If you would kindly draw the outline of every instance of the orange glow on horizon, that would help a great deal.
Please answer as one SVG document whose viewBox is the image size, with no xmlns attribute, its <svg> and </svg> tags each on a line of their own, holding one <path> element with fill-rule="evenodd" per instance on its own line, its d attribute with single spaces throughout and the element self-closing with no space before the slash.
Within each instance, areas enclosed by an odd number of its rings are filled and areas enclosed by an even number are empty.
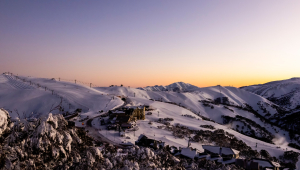
<svg viewBox="0 0 300 170">
<path fill-rule="evenodd" d="M 78 80 L 100 86 L 119 85 L 138 87 L 158 85 L 167 85 L 180 81 L 202 87 L 220 85 L 237 87 L 263 83 L 295 77 L 299 77 L 300 49 L 300 1 L 283 1 L 265 0 L 243 1 L 235 0 L 228 2 L 217 0 L 215 1 L 162 1 L 158 2 L 150 1 L 126 2 L 121 1 L 117 3 L 109 1 L 92 1 L 88 3 L 77 2 L 51 1 L 6 1 L 0 2 L 1 15 L 0 20 L 0 72 L 8 71 L 22 75 L 51 78 L 61 78 Z"/>
</svg>

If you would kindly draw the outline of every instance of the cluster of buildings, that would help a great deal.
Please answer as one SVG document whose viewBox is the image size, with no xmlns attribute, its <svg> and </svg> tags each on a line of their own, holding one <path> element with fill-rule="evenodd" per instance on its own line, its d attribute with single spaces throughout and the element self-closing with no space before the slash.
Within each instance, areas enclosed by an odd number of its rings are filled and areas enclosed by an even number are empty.
<svg viewBox="0 0 300 170">
<path fill-rule="evenodd" d="M 253 158 L 252 160 L 239 159 L 239 151 L 231 148 L 225 147 L 206 145 L 201 145 L 205 152 L 202 152 L 197 149 L 189 147 L 185 148 L 178 148 L 174 146 L 170 146 L 165 144 L 164 142 L 149 138 L 142 134 L 135 143 L 135 145 L 153 148 L 154 149 L 158 149 L 167 148 L 168 151 L 176 157 L 186 158 L 191 159 L 203 159 L 213 161 L 224 164 L 234 164 L 238 166 L 247 170 L 279 170 L 281 164 L 264 159 Z M 109 111 L 108 114 L 109 118 L 105 120 L 101 118 L 101 124 L 103 123 L 108 124 L 107 129 L 119 130 L 121 135 L 124 129 L 129 129 L 135 127 L 137 120 L 145 120 L 145 111 L 147 111 L 147 106 L 131 106 L 129 107 L 124 107 L 120 109 L 116 110 Z M 228 101 L 225 99 L 220 99 L 224 101 Z"/>
<path fill-rule="evenodd" d="M 165 147 L 165 142 L 155 140 L 155 139 L 148 138 L 148 137 L 144 135 L 140 135 L 138 139 L 135 143 L 135 145 L 141 146 L 148 147 L 155 149 L 159 149 L 159 148 L 161 149 Z"/>
<path fill-rule="evenodd" d="M 113 130 L 127 129 L 132 128 L 137 125 L 136 124 L 137 120 L 144 120 L 145 118 L 145 114 L 146 106 L 132 106 L 128 107 L 124 107 L 117 110 L 113 110 L 108 112 L 108 114 L 109 118 L 107 120 L 101 119 L 101 124 L 108 124 L 107 129 L 115 129 Z"/>
<path fill-rule="evenodd" d="M 135 143 L 135 145 L 153 148 L 153 149 L 166 148 L 176 157 L 192 159 L 204 159 L 218 162 L 224 164 L 234 164 L 246 170 L 279 170 L 280 166 L 279 163 L 268 161 L 270 160 L 254 158 L 250 160 L 243 159 L 239 159 L 239 151 L 231 148 L 225 147 L 206 145 L 201 145 L 205 152 L 201 152 L 197 149 L 189 147 L 185 148 L 178 148 L 174 146 L 167 146 L 164 142 L 155 140 L 156 139 L 151 139 L 144 135 L 140 135 L 138 139 Z"/>
<path fill-rule="evenodd" d="M 229 99 L 228 97 L 219 97 L 215 99 L 214 102 L 220 104 L 230 104 Z"/>
</svg>

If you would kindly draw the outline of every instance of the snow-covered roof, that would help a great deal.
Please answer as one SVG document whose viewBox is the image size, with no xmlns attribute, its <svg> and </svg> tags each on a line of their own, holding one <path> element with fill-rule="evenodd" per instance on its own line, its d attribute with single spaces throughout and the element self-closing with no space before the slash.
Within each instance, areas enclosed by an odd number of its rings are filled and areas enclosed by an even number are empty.
<svg viewBox="0 0 300 170">
<path fill-rule="evenodd" d="M 279 163 L 275 162 L 270 162 L 276 167 L 281 167 Z"/>
<path fill-rule="evenodd" d="M 226 155 L 235 154 L 239 154 L 239 151 L 235 150 L 231 148 L 225 147 L 221 147 L 221 154 L 220 153 L 220 148 L 219 146 L 203 145 L 202 144 L 203 149 L 207 150 L 213 153 L 219 154 L 221 155 L 222 154 Z"/>
<path fill-rule="evenodd" d="M 217 146 L 203 145 L 202 144 L 203 149 L 210 151 L 210 152 L 219 154 L 220 149 L 221 148 Z"/>
<path fill-rule="evenodd" d="M 239 154 L 240 151 L 233 149 L 232 150 L 235 154 Z"/>
<path fill-rule="evenodd" d="M 138 141 L 143 137 L 145 136 L 147 138 L 145 135 L 141 134 L 138 138 Z"/>
<path fill-rule="evenodd" d="M 222 160 L 224 159 L 220 159 L 217 161 L 223 164 L 228 164 L 233 163 L 237 160 L 236 159 L 232 159 L 224 161 Z"/>
<path fill-rule="evenodd" d="M 197 150 L 196 149 L 186 148 L 182 148 L 181 153 L 181 155 L 188 157 L 192 159 L 196 158 L 194 157 L 197 156 Z"/>
<path fill-rule="evenodd" d="M 143 106 L 127 106 L 124 108 L 130 108 L 134 109 L 138 108 L 139 109 L 143 109 L 145 107 Z"/>
<path fill-rule="evenodd" d="M 254 159 L 251 161 L 256 162 L 260 165 L 258 166 L 260 166 L 264 168 L 269 167 L 269 168 L 272 167 L 280 167 L 280 164 L 275 162 L 271 162 L 267 160 L 259 159 Z"/>
<path fill-rule="evenodd" d="M 210 155 L 201 155 L 199 156 L 197 157 L 199 158 L 206 158 Z"/>
<path fill-rule="evenodd" d="M 113 110 L 112 113 L 120 114 L 121 113 L 126 113 L 124 111 L 120 110 Z"/>
<path fill-rule="evenodd" d="M 273 166 L 269 161 L 265 160 L 253 160 L 253 162 L 257 162 L 259 165 L 260 166 L 264 168 L 267 167 L 273 167 Z"/>
</svg>

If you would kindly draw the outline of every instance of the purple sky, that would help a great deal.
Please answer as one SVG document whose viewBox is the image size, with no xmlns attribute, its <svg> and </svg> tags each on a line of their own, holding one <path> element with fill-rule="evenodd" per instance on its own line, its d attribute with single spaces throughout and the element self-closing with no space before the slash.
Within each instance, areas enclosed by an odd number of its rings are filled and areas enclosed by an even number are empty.
<svg viewBox="0 0 300 170">
<path fill-rule="evenodd" d="M 209 86 L 218 84 L 238 86 L 262 83 L 273 80 L 299 77 L 300 49 L 300 1 L 255 0 L 249 1 L 232 0 L 226 1 L 158 1 L 154 0 L 148 1 L 52 1 L 37 1 L 14 1 L 5 0 L 0 2 L 0 72 L 9 71 L 17 74 L 41 77 L 60 77 L 68 79 L 76 79 L 104 86 L 112 84 L 122 84 L 134 87 L 152 85 L 166 85 L 178 81 L 182 81 L 199 86 Z"/>
</svg>

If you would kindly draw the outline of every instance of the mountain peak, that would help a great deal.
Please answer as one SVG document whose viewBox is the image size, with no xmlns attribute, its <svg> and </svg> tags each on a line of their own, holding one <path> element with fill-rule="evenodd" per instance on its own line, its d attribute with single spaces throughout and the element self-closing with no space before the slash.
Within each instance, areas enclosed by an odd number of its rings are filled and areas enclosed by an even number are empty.
<svg viewBox="0 0 300 170">
<path fill-rule="evenodd" d="M 199 89 L 199 87 L 192 85 L 188 83 L 182 82 L 175 82 L 166 86 L 161 85 L 149 86 L 141 88 L 137 88 L 139 89 L 147 91 L 170 91 L 181 92 L 194 91 L 198 89 Z"/>
</svg>

